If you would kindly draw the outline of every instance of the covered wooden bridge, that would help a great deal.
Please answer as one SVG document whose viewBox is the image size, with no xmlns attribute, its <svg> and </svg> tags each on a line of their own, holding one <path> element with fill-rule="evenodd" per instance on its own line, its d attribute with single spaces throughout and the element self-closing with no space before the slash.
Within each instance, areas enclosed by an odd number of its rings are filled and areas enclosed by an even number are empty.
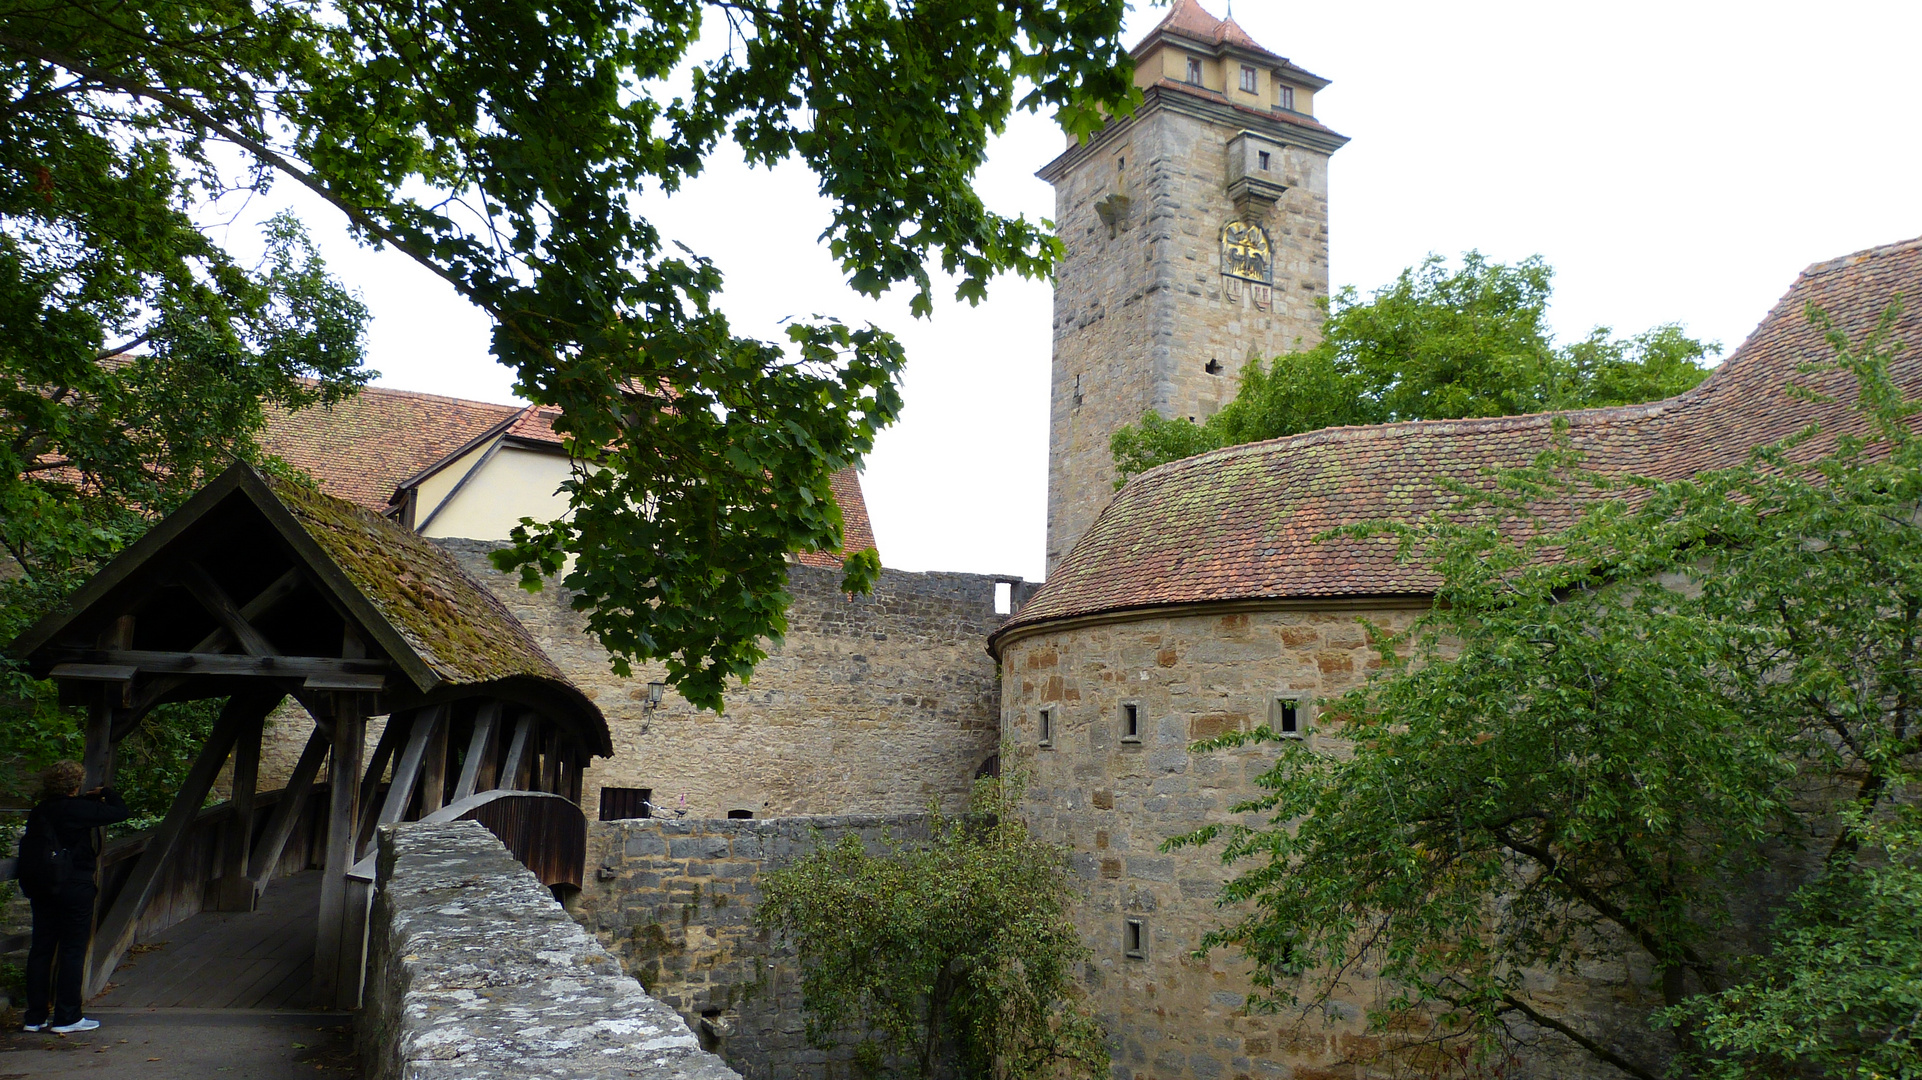
<svg viewBox="0 0 1922 1080">
<path fill-rule="evenodd" d="M 506 608 L 432 543 L 382 517 L 297 484 L 236 464 L 112 562 L 56 612 L 13 643 L 35 675 L 57 681 L 63 701 L 87 706 L 86 786 L 113 783 L 116 747 L 164 702 L 225 698 L 210 736 L 162 824 L 106 857 L 88 980 L 88 995 L 97 994 L 139 933 L 150 933 L 203 910 L 253 912 L 276 876 L 318 862 L 321 874 L 314 932 L 311 1001 L 322 1007 L 352 1009 L 359 997 L 377 825 L 424 818 L 480 820 L 551 887 L 579 889 L 585 852 L 585 819 L 578 805 L 583 767 L 612 750 L 604 716 L 562 674 Z M 303 706 L 313 726 L 291 775 L 275 793 L 258 790 L 265 722 L 289 696 Z M 202 809 L 231 758 L 232 798 L 218 809 Z M 370 717 L 388 719 L 370 752 L 367 746 Z"/>
</svg>

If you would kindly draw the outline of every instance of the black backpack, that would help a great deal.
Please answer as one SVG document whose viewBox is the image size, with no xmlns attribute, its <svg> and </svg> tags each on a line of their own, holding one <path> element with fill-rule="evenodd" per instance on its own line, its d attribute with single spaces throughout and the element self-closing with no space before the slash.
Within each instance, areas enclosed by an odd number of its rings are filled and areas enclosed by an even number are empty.
<svg viewBox="0 0 1922 1080">
<path fill-rule="evenodd" d="M 18 864 L 18 876 L 21 892 L 30 899 L 51 895 L 75 876 L 74 849 L 70 845 L 62 846 L 54 828 L 46 819 L 45 806 L 37 807 L 30 813 L 26 829 L 20 844 Z"/>
</svg>

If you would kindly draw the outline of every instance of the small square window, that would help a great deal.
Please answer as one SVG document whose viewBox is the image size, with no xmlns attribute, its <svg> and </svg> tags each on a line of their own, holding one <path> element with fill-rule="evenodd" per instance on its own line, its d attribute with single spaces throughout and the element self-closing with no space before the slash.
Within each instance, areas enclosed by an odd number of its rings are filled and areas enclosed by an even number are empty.
<svg viewBox="0 0 1922 1080">
<path fill-rule="evenodd" d="M 1247 65 L 1242 65 L 1240 71 L 1240 90 L 1254 94 L 1257 90 L 1257 73 L 1254 67 Z"/>
<path fill-rule="evenodd" d="M 1047 708 L 1039 710 L 1039 745 L 1044 748 L 1053 746 L 1054 729 L 1054 710 Z"/>
<path fill-rule="evenodd" d="M 1203 81 L 1203 74 L 1202 63 L 1198 58 L 1190 57 L 1187 61 L 1187 83 L 1200 86 Z"/>
<path fill-rule="evenodd" d="M 1299 696 L 1277 696 L 1271 700 L 1268 724 L 1271 730 L 1284 737 L 1301 738 L 1306 734 L 1308 701 Z"/>
<path fill-rule="evenodd" d="M 1123 742 L 1139 742 L 1141 738 L 1140 715 L 1140 705 L 1134 702 L 1125 702 L 1121 704 L 1120 727 L 1120 737 Z"/>
<path fill-rule="evenodd" d="M 1294 87 L 1284 85 L 1279 88 L 1279 104 L 1281 108 L 1290 111 L 1294 111 L 1295 107 Z"/>
<path fill-rule="evenodd" d="M 1146 959 L 1147 945 L 1147 933 L 1144 920 L 1127 918 L 1124 922 L 1123 949 L 1125 957 L 1132 959 Z"/>
</svg>

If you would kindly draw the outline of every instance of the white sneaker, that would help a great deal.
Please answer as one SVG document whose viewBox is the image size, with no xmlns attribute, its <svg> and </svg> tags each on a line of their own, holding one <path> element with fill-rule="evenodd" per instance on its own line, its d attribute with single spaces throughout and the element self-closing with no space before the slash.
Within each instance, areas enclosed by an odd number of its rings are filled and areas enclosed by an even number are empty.
<svg viewBox="0 0 1922 1080">
<path fill-rule="evenodd" d="M 100 1022 L 84 1017 L 70 1024 L 54 1026 L 47 1029 L 54 1033 L 67 1034 L 94 1030 L 100 1027 Z"/>
<path fill-rule="evenodd" d="M 36 1033 L 45 1031 L 48 1027 L 48 1022 L 43 1022 L 36 1024 L 23 1024 L 23 1030 L 26 1032 Z"/>
</svg>

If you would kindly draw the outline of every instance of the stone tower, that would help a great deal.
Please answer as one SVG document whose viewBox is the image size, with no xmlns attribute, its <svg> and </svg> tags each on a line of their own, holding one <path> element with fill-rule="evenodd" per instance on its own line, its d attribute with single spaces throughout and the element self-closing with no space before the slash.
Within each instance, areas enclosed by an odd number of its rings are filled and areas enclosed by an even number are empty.
<svg viewBox="0 0 1922 1080">
<path fill-rule="evenodd" d="M 1056 187 L 1056 221 L 1066 252 L 1055 286 L 1047 556 L 1049 574 L 1111 499 L 1115 474 L 1109 446 L 1113 431 L 1152 410 L 1164 417 L 1206 418 L 1235 395 L 1241 370 L 1252 356 L 1265 360 L 1316 341 L 1328 284 L 1327 163 L 1347 140 L 1313 119 L 1313 96 L 1329 83 L 1254 42 L 1232 19 L 1215 19 L 1192 0 L 1176 0 L 1166 18 L 1132 51 L 1145 101 L 1133 117 L 1112 123 L 1085 144 L 1074 145 L 1037 174 Z"/>
</svg>

